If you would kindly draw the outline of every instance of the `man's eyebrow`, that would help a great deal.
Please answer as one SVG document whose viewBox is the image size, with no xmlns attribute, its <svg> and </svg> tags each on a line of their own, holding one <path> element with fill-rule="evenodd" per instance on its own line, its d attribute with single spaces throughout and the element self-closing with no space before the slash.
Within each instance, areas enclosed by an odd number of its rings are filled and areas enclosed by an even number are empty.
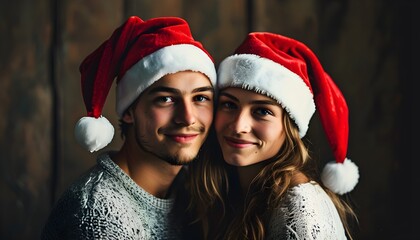
<svg viewBox="0 0 420 240">
<path fill-rule="evenodd" d="M 214 88 L 211 86 L 207 86 L 203 87 L 197 88 L 192 91 L 193 93 L 202 92 L 209 91 L 214 92 Z"/>
<path fill-rule="evenodd" d="M 181 93 L 178 89 L 167 87 L 161 86 L 157 86 L 159 87 L 156 87 L 152 89 L 151 88 L 149 92 L 147 93 L 150 94 L 151 94 L 159 92 L 164 92 L 175 93 L 179 94 Z"/>
<path fill-rule="evenodd" d="M 181 94 L 181 92 L 179 89 L 168 87 L 163 86 L 159 86 L 152 89 L 147 93 L 150 94 L 151 94 L 159 92 L 164 92 L 177 94 Z M 214 91 L 213 87 L 209 86 L 204 86 L 206 87 L 200 87 L 195 89 L 194 88 L 192 92 L 194 93 L 201 92 L 209 91 L 214 92 Z"/>
</svg>

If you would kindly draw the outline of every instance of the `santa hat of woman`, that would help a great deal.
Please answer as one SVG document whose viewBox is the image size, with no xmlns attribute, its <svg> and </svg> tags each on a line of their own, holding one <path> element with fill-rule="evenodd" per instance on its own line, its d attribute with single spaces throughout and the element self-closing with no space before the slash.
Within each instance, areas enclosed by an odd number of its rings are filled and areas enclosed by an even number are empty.
<svg viewBox="0 0 420 240">
<path fill-rule="evenodd" d="M 333 191 L 339 194 L 343 194 L 352 190 L 358 182 L 359 174 L 357 166 L 346 157 L 347 152 L 349 127 L 348 118 L 348 108 L 343 95 L 331 78 L 324 70 L 315 54 L 304 44 L 293 39 L 272 33 L 262 33 L 250 33 L 244 41 L 236 50 L 234 54 L 221 62 L 218 73 L 218 88 L 221 89 L 226 87 L 233 86 L 250 89 L 268 96 L 276 100 L 288 113 L 298 127 L 301 139 L 305 136 L 310 120 L 316 109 L 318 109 L 321 121 L 330 146 L 335 156 L 335 161 L 329 162 L 322 171 L 321 178 L 324 184 Z"/>
<path fill-rule="evenodd" d="M 203 47 L 201 43 L 193 39 L 189 26 L 185 20 L 175 17 L 166 17 L 154 18 L 144 21 L 138 17 L 133 16 L 115 30 L 109 38 L 85 59 L 80 66 L 82 91 L 85 105 L 87 112 L 87 116 L 80 119 L 75 128 L 75 138 L 84 147 L 91 152 L 99 150 L 106 146 L 112 140 L 114 133 L 114 128 L 106 118 L 102 116 L 102 110 L 110 89 L 115 78 L 117 84 L 116 89 L 117 93 L 116 102 L 117 113 L 121 118 L 127 109 L 138 97 L 144 90 L 165 75 L 182 71 L 191 71 L 200 72 L 206 75 L 214 87 L 216 80 L 216 72 L 213 58 Z"/>
</svg>

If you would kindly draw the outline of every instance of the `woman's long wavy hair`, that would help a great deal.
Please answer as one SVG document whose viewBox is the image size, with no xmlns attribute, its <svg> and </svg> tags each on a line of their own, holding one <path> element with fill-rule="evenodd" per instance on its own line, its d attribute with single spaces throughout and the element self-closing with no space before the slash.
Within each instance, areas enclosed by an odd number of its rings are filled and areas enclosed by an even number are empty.
<svg viewBox="0 0 420 240">
<path fill-rule="evenodd" d="M 256 240 L 265 238 L 268 223 L 264 220 L 269 212 L 281 204 L 282 198 L 292 185 L 293 175 L 298 172 L 305 174 L 309 179 L 317 181 L 324 189 L 331 198 L 337 209 L 348 237 L 352 239 L 348 220 L 353 219 L 357 220 L 356 215 L 348 204 L 338 196 L 322 185 L 317 176 L 319 176 L 316 165 L 311 159 L 304 143 L 299 136 L 298 129 L 287 113 L 283 115 L 283 123 L 286 137 L 284 143 L 276 157 L 266 160 L 266 164 L 253 180 L 244 201 L 235 201 L 239 193 L 234 168 L 225 163 L 213 129 L 208 137 L 201 154 L 203 154 L 200 160 L 194 162 L 189 166 L 190 170 L 189 180 L 190 202 L 188 208 L 189 213 L 194 217 L 190 223 L 196 231 L 200 228 L 203 235 L 201 239 L 249 239 Z"/>
</svg>

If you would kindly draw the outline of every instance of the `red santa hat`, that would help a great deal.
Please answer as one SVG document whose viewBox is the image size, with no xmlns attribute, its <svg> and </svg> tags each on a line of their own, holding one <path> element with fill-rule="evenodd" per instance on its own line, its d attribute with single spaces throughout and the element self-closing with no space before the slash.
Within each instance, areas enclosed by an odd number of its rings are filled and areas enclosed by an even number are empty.
<svg viewBox="0 0 420 240">
<path fill-rule="evenodd" d="M 331 78 L 324 70 L 315 54 L 304 44 L 293 39 L 270 33 L 250 33 L 244 41 L 236 50 L 234 55 L 228 57 L 221 62 L 218 72 L 218 89 L 232 86 L 252 90 L 275 99 L 288 113 L 298 127 L 301 138 L 305 136 L 311 118 L 317 108 L 319 112 L 321 121 L 329 143 L 335 157 L 335 161 L 330 162 L 324 167 L 321 177 L 324 184 L 333 191 L 339 194 L 343 194 L 352 190 L 358 182 L 359 174 L 357 166 L 350 160 L 346 158 L 348 143 L 349 124 L 348 119 L 348 108 L 345 100 L 341 92 Z"/>
<path fill-rule="evenodd" d="M 206 75 L 214 87 L 216 82 L 216 73 L 213 58 L 203 47 L 201 43 L 193 39 L 188 23 L 183 19 L 175 17 L 165 17 L 155 18 L 144 21 L 138 17 L 133 16 L 114 31 L 110 38 L 101 45 L 85 59 L 80 66 L 82 91 L 85 105 L 87 112 L 87 116 L 80 119 L 75 128 L 75 136 L 78 142 L 91 152 L 101 149 L 111 142 L 114 134 L 114 129 L 107 119 L 101 115 L 106 98 L 115 78 L 117 83 L 116 111 L 120 118 L 127 109 L 144 90 L 165 75 L 187 70 L 200 72 Z"/>
</svg>

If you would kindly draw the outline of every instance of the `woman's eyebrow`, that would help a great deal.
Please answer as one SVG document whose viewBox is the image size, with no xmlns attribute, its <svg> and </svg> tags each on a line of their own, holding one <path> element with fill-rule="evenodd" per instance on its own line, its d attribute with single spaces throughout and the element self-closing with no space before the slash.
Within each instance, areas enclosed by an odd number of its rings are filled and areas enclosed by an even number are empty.
<svg viewBox="0 0 420 240">
<path fill-rule="evenodd" d="M 279 105 L 276 101 L 270 100 L 254 100 L 256 101 L 252 101 L 251 104 L 262 104 L 275 105 L 275 106 Z"/>
<path fill-rule="evenodd" d="M 272 100 L 256 100 L 249 102 L 252 104 L 262 104 L 275 105 L 275 106 L 279 105 L 276 101 Z M 234 96 L 228 93 L 223 92 L 219 94 L 221 95 L 219 96 L 224 96 L 231 99 L 232 100 L 237 101 L 238 103 L 239 99 Z"/>
<path fill-rule="evenodd" d="M 222 92 L 221 91 L 220 96 L 224 96 L 231 99 L 235 101 L 239 101 L 236 97 L 228 93 Z"/>
</svg>

